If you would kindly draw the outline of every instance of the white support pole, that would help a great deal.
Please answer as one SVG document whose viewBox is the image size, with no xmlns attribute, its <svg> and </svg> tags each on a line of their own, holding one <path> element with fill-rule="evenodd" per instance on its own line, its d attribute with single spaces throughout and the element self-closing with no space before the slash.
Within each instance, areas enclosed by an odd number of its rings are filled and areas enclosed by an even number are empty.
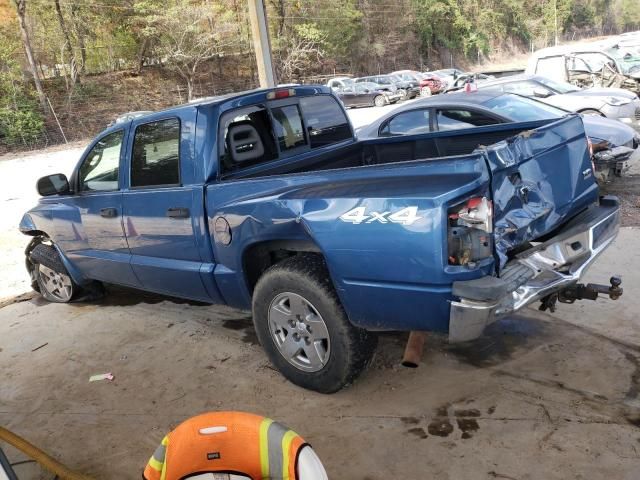
<svg viewBox="0 0 640 480">
<path fill-rule="evenodd" d="M 249 13 L 251 21 L 252 34 L 260 84 L 261 88 L 270 88 L 275 87 L 276 81 L 273 68 L 271 51 L 268 28 L 263 0 L 248 0 L 249 6 Z"/>
</svg>

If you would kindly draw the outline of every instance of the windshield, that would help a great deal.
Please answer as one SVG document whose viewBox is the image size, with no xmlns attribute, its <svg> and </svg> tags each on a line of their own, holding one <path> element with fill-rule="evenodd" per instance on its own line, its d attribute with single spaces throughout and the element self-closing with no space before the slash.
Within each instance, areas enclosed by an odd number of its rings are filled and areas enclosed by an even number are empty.
<svg viewBox="0 0 640 480">
<path fill-rule="evenodd" d="M 557 92 L 562 94 L 579 91 L 581 89 L 569 83 L 565 82 L 552 80 L 544 77 L 539 77 L 541 78 L 536 78 L 536 82 L 537 81 Z"/>
<path fill-rule="evenodd" d="M 513 121 L 520 122 L 533 121 L 557 118 L 561 117 L 569 112 L 535 100 L 511 94 L 506 94 L 490 99 L 482 104 L 498 114 L 508 117 Z"/>
<path fill-rule="evenodd" d="M 636 46 L 617 46 L 609 48 L 607 51 L 610 55 L 618 61 L 625 75 L 637 70 L 640 65 L 640 44 Z"/>
</svg>

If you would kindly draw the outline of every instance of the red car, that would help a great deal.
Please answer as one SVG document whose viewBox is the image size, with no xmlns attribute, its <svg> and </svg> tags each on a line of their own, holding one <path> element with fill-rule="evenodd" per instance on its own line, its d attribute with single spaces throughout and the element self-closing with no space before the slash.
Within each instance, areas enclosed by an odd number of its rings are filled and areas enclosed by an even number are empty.
<svg viewBox="0 0 640 480">
<path fill-rule="evenodd" d="M 422 74 L 422 79 L 419 84 L 421 96 L 426 96 L 443 92 L 446 88 L 446 84 L 440 77 L 435 74 L 427 72 Z"/>
</svg>

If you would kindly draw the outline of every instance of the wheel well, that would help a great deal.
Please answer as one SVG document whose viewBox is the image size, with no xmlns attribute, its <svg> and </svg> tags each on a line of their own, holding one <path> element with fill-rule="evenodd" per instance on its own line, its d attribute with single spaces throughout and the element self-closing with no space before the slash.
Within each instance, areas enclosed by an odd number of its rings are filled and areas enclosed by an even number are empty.
<svg viewBox="0 0 640 480">
<path fill-rule="evenodd" d="M 597 109 L 593 108 L 584 108 L 586 109 L 579 110 L 578 113 L 587 113 L 591 112 L 596 113 L 600 116 L 605 117 L 605 116 L 602 112 Z"/>
<path fill-rule="evenodd" d="M 243 268 L 250 293 L 252 293 L 255 286 L 259 279 L 266 270 L 272 266 L 288 258 L 303 253 L 315 253 L 321 255 L 321 251 L 312 241 L 298 240 L 288 240 L 286 241 L 271 241 L 255 244 L 249 247 L 243 254 Z"/>
</svg>

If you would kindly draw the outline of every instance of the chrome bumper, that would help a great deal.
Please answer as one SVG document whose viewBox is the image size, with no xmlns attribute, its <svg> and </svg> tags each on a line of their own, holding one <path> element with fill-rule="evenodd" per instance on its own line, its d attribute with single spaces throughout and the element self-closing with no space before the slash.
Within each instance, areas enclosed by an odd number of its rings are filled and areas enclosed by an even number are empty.
<svg viewBox="0 0 640 480">
<path fill-rule="evenodd" d="M 592 207 L 568 223 L 559 234 L 545 242 L 519 254 L 504 267 L 500 278 L 490 277 L 461 282 L 454 282 L 453 294 L 461 299 L 451 302 L 449 330 L 449 342 L 459 342 L 473 340 L 481 335 L 486 326 L 501 317 L 514 312 L 533 302 L 566 288 L 576 283 L 600 254 L 608 247 L 615 238 L 619 229 L 619 203 L 616 197 L 603 197 L 599 205 Z"/>
</svg>

